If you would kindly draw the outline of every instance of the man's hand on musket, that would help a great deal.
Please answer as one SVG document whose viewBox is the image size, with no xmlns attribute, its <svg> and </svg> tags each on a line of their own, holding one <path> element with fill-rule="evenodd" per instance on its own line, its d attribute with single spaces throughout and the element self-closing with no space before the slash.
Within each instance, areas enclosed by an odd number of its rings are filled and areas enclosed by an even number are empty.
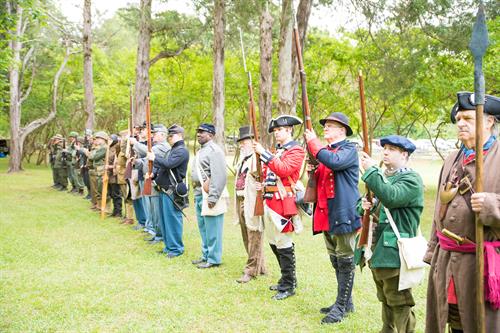
<svg viewBox="0 0 500 333">
<path fill-rule="evenodd" d="M 153 161 L 155 160 L 155 156 L 154 152 L 147 152 L 146 157 L 148 160 L 149 161 Z"/>
<path fill-rule="evenodd" d="M 259 143 L 254 141 L 253 146 L 254 151 L 258 154 L 263 154 L 265 151 L 264 147 Z"/>
<path fill-rule="evenodd" d="M 479 193 L 473 193 L 471 196 L 471 202 L 472 210 L 477 213 L 480 213 L 484 206 L 484 204 L 486 197 L 486 193 L 482 192 L 477 192 Z"/>
<path fill-rule="evenodd" d="M 316 134 L 313 129 L 309 130 L 310 129 L 305 129 L 304 133 L 304 137 L 306 141 L 307 142 L 313 139 L 317 138 Z"/>
<path fill-rule="evenodd" d="M 314 171 L 316 170 L 318 166 L 317 164 L 315 165 L 316 164 L 307 163 L 306 167 L 306 171 L 309 172 Z"/>
<path fill-rule="evenodd" d="M 136 142 L 137 144 L 137 139 L 134 137 L 130 137 L 129 140 L 129 144 L 133 146 Z"/>
<path fill-rule="evenodd" d="M 115 167 L 112 165 L 106 165 L 106 169 L 109 170 L 111 170 Z"/>
<path fill-rule="evenodd" d="M 363 151 L 361 152 L 360 153 L 360 162 L 364 170 L 366 170 L 375 165 L 377 165 L 377 162 L 373 159 L 366 153 Z"/>
<path fill-rule="evenodd" d="M 215 207 L 216 203 L 217 202 L 214 202 L 208 201 L 208 206 L 211 210 L 211 208 Z"/>
<path fill-rule="evenodd" d="M 147 173 L 147 171 L 144 175 L 144 178 L 147 179 L 153 178 L 153 174 L 151 173 Z"/>
<path fill-rule="evenodd" d="M 256 181 L 255 186 L 256 191 L 260 191 L 263 190 L 264 186 L 263 187 L 263 183 L 259 182 L 257 182 Z"/>
<path fill-rule="evenodd" d="M 363 196 L 361 205 L 364 211 L 365 210 L 371 210 L 371 209 L 373 205 L 371 202 L 366 199 L 366 197 L 364 197 Z"/>
</svg>

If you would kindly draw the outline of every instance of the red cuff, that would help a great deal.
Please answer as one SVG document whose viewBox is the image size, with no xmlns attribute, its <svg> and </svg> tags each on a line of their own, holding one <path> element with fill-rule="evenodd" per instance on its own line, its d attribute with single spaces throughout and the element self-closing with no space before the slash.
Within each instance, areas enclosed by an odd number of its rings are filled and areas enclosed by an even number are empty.
<svg viewBox="0 0 500 333">
<path fill-rule="evenodd" d="M 319 151 L 324 148 L 324 146 L 318 138 L 316 138 L 309 140 L 307 143 L 309 152 L 316 158 Z"/>
</svg>

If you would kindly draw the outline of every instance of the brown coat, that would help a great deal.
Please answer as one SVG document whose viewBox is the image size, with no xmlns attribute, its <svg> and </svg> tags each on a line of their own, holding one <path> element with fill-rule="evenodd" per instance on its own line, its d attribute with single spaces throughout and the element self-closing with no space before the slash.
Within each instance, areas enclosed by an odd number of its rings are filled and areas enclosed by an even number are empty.
<svg viewBox="0 0 500 333">
<path fill-rule="evenodd" d="M 467 333 L 476 332 L 475 273 L 475 253 L 449 252 L 440 248 L 435 231 L 445 228 L 459 235 L 464 236 L 471 240 L 475 241 L 474 215 L 463 195 L 458 194 L 450 203 L 443 221 L 439 220 L 440 199 L 438 194 L 436 201 L 432 230 L 427 253 L 424 260 L 431 263 L 427 294 L 426 332 L 431 333 L 444 333 L 448 314 L 447 292 L 451 274 L 454 280 L 463 330 Z M 484 170 L 483 174 L 484 187 L 487 197 L 480 218 L 485 227 L 485 240 L 498 240 L 500 235 L 500 145 L 498 141 L 492 146 L 484 161 Z M 454 152 L 445 160 L 439 182 L 440 189 L 446 181 L 457 163 L 462 163 L 462 156 L 457 158 L 458 152 Z M 500 332 L 500 311 L 494 311 L 486 302 L 486 332 Z M 475 162 L 466 165 L 466 172 L 475 179 Z M 470 194 L 466 197 L 470 200 Z"/>
</svg>

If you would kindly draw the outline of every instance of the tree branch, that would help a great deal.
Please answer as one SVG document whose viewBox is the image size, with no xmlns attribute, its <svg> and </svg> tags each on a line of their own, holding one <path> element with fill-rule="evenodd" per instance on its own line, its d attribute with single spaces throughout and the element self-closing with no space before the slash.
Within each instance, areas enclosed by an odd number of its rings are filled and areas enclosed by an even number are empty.
<svg viewBox="0 0 500 333">
<path fill-rule="evenodd" d="M 66 46 L 66 50 L 64 58 L 59 68 L 54 77 L 53 83 L 52 100 L 52 105 L 50 113 L 46 117 L 37 119 L 31 122 L 20 130 L 21 143 L 26 137 L 26 136 L 38 128 L 46 124 L 55 118 L 57 110 L 57 94 L 59 79 L 67 63 L 72 52 L 70 52 L 70 46 L 69 39 L 65 41 Z"/>
<path fill-rule="evenodd" d="M 169 50 L 164 50 L 158 53 L 155 57 L 150 60 L 150 66 L 152 66 L 158 61 L 164 58 L 168 58 L 175 57 L 181 54 L 184 50 L 190 46 L 192 42 L 190 41 L 185 44 L 176 50 L 175 51 Z"/>
<path fill-rule="evenodd" d="M 22 104 L 27 98 L 30 94 L 31 92 L 34 79 L 36 70 L 35 61 L 33 58 L 32 71 L 29 85 L 27 89 L 21 96 L 19 100 L 19 104 Z"/>
</svg>

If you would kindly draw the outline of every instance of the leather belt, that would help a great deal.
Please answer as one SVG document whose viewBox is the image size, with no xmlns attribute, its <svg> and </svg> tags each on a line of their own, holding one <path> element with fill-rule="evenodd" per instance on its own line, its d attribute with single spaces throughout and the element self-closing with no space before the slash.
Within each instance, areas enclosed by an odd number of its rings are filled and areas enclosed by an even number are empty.
<svg viewBox="0 0 500 333">
<path fill-rule="evenodd" d="M 278 186 L 265 186 L 264 191 L 267 192 L 279 192 L 279 190 Z M 284 186 L 284 188 L 286 191 L 287 192 L 293 192 L 291 186 Z"/>
</svg>

